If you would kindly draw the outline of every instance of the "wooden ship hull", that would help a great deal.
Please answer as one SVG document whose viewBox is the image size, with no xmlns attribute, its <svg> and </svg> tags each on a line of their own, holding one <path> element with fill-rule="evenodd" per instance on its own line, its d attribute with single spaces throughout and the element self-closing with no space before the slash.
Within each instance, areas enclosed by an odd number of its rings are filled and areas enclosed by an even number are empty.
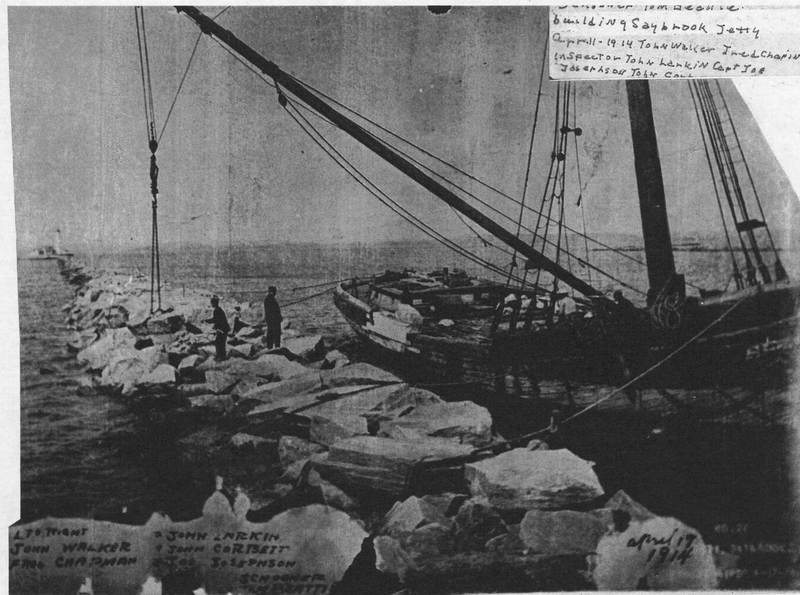
<svg viewBox="0 0 800 595">
<path fill-rule="evenodd" d="M 474 386 L 492 393 L 574 402 L 583 391 L 588 402 L 629 382 L 650 370 L 630 388 L 661 399 L 665 390 L 689 391 L 696 407 L 699 394 L 708 396 L 708 405 L 719 399 L 719 391 L 779 389 L 787 383 L 796 348 L 800 288 L 784 282 L 750 288 L 701 302 L 685 312 L 680 328 L 667 332 L 654 326 L 646 309 L 636 310 L 639 329 L 622 328 L 598 316 L 587 317 L 585 311 L 568 315 L 549 325 L 519 326 L 512 331 L 506 318 L 492 334 L 490 314 L 482 303 L 490 304 L 494 293 L 489 285 L 481 285 L 483 293 L 470 294 L 471 309 L 440 311 L 429 312 L 431 304 L 412 297 L 414 307 L 428 313 L 418 325 L 400 320 L 392 309 L 377 307 L 374 298 L 380 277 L 369 280 L 355 280 L 339 284 L 334 293 L 334 302 L 356 335 L 369 347 L 364 352 L 382 363 L 387 363 L 414 381 L 429 385 Z"/>
</svg>

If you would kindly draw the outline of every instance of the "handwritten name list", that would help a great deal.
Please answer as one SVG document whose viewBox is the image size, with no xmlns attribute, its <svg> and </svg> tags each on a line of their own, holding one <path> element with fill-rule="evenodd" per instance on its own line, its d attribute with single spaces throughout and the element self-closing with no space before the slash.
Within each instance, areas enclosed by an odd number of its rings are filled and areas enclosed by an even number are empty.
<svg viewBox="0 0 800 595">
<path fill-rule="evenodd" d="M 95 592 L 111 594 L 141 592 L 136 587 L 155 581 L 169 582 L 177 577 L 189 577 L 211 593 L 231 592 L 258 595 L 288 594 L 325 595 L 341 577 L 360 549 L 366 533 L 358 523 L 340 511 L 319 504 L 284 511 L 266 523 L 254 523 L 229 515 L 207 515 L 191 521 L 177 523 L 155 514 L 143 527 L 80 519 L 48 519 L 11 527 L 9 537 L 11 592 L 25 594 L 75 593 L 90 578 Z"/>
<path fill-rule="evenodd" d="M 800 18 L 800 6 L 764 6 L 593 5 L 589 6 L 551 6 L 550 11 L 549 50 L 551 79 L 634 79 L 725 78 L 737 76 L 786 75 L 800 75 L 800 40 L 795 31 Z"/>
</svg>

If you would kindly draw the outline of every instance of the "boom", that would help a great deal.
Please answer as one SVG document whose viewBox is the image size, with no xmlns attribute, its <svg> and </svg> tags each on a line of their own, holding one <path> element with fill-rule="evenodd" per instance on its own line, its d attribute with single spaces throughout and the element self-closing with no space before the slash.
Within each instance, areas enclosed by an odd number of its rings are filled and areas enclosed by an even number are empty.
<svg viewBox="0 0 800 595">
<path fill-rule="evenodd" d="M 548 258 L 515 235 L 483 214 L 394 151 L 388 146 L 314 94 L 299 82 L 220 25 L 194 7 L 178 6 L 177 10 L 185 14 L 198 25 L 203 33 L 214 36 L 267 76 L 273 79 L 278 86 L 290 92 L 301 101 L 333 123 L 356 140 L 468 218 L 527 258 L 529 268 L 541 268 L 586 296 L 600 294 L 596 289 Z"/>
</svg>

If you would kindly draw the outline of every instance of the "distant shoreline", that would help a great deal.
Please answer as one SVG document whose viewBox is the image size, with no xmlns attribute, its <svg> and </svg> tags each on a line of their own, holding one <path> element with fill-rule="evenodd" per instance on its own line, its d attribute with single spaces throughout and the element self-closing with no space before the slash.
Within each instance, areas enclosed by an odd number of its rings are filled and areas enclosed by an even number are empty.
<svg viewBox="0 0 800 595">
<path fill-rule="evenodd" d="M 362 249 L 388 248 L 412 245 L 438 245 L 433 240 L 411 238 L 406 240 L 357 241 L 283 242 L 278 241 L 266 242 L 245 242 L 229 244 L 225 243 L 221 244 L 161 242 L 161 253 L 192 250 L 224 252 L 253 249 L 271 249 L 277 247 L 284 249 L 301 249 L 316 248 L 340 250 L 357 248 Z M 636 238 L 626 234 L 601 234 L 594 238 L 606 245 L 596 245 L 588 249 L 593 252 L 616 251 L 627 252 L 643 251 L 644 247 L 640 244 L 641 238 Z M 717 252 L 727 251 L 723 237 L 711 237 L 699 239 L 690 236 L 686 238 L 673 238 L 673 251 L 694 251 Z M 93 254 L 97 255 L 124 254 L 132 254 L 150 251 L 149 245 L 101 245 L 89 247 L 85 246 L 69 246 L 76 255 Z M 451 238 L 461 246 L 480 246 L 484 243 L 474 236 Z M 800 246 L 795 246 L 785 238 L 776 238 L 777 249 L 784 252 L 800 250 Z M 17 255 L 24 255 L 31 251 L 30 247 L 17 245 Z M 759 246 L 764 250 L 771 250 L 771 246 Z M 734 247 L 735 251 L 740 252 L 742 248 Z"/>
<path fill-rule="evenodd" d="M 673 252 L 728 252 L 728 248 L 722 247 L 714 247 L 692 246 L 687 247 L 673 246 Z M 591 248 L 590 251 L 595 252 L 644 252 L 644 247 L 625 246 L 621 247 L 611 247 L 607 248 L 603 247 L 595 248 Z M 779 252 L 793 252 L 798 250 L 795 249 L 776 246 L 775 250 Z M 741 247 L 734 247 L 733 251 L 739 253 L 744 251 Z M 758 249 L 772 251 L 772 247 L 763 246 Z"/>
</svg>

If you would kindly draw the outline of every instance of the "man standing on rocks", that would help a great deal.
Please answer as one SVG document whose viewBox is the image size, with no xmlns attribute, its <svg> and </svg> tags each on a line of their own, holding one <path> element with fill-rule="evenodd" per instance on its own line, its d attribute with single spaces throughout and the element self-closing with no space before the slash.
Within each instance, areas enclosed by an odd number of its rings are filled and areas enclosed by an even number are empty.
<svg viewBox="0 0 800 595">
<path fill-rule="evenodd" d="M 213 308 L 213 317 L 205 322 L 213 323 L 213 328 L 215 333 L 216 360 L 222 360 L 226 359 L 226 351 L 227 335 L 230 331 L 230 327 L 227 320 L 225 313 L 219 306 L 219 299 L 216 295 L 211 298 L 211 305 Z"/>
<path fill-rule="evenodd" d="M 269 286 L 267 295 L 264 300 L 264 308 L 265 322 L 267 327 L 266 340 L 267 348 L 280 347 L 281 335 L 281 326 L 282 318 L 280 308 L 275 296 L 277 291 L 276 286 Z"/>
</svg>

